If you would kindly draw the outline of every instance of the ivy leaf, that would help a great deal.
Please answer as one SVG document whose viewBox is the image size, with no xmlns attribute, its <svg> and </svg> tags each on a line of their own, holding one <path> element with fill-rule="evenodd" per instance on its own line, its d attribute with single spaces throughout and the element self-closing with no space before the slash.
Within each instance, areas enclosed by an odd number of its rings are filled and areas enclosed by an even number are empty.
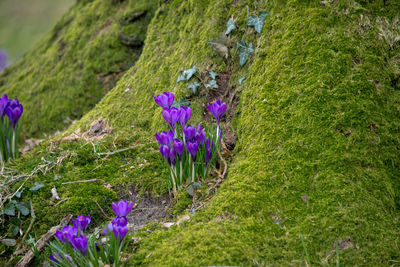
<svg viewBox="0 0 400 267">
<path fill-rule="evenodd" d="M 14 239 L 1 239 L 0 242 L 7 246 L 15 246 L 16 244 L 16 240 Z"/>
<path fill-rule="evenodd" d="M 24 190 L 24 189 L 20 190 L 14 195 L 18 198 L 21 198 L 21 195 Z"/>
<path fill-rule="evenodd" d="M 19 230 L 20 228 L 14 225 L 11 225 L 11 232 L 13 236 L 17 236 L 19 232 Z"/>
<path fill-rule="evenodd" d="M 190 196 L 193 196 L 194 194 L 196 189 L 198 188 L 202 188 L 201 184 L 197 182 L 195 182 L 186 187 L 186 191 L 188 192 Z"/>
<path fill-rule="evenodd" d="M 180 74 L 178 77 L 177 82 L 178 83 L 181 81 L 186 81 L 186 79 L 184 75 L 182 74 L 184 73 Z"/>
<path fill-rule="evenodd" d="M 192 68 L 182 71 L 182 72 L 178 77 L 177 82 L 184 81 L 189 81 L 190 79 L 196 72 L 197 71 L 195 66 L 192 67 Z"/>
<path fill-rule="evenodd" d="M 218 85 L 216 81 L 217 80 L 210 80 L 212 81 L 208 81 L 210 82 L 206 84 L 206 88 L 211 88 L 218 89 Z"/>
<path fill-rule="evenodd" d="M 15 204 L 11 203 L 8 203 L 4 210 L 4 214 L 8 215 L 9 216 L 15 216 Z"/>
<path fill-rule="evenodd" d="M 210 76 L 214 81 L 219 74 L 215 72 L 211 71 L 209 71 Z"/>
<path fill-rule="evenodd" d="M 230 18 L 227 23 L 226 26 L 227 29 L 226 30 L 225 35 L 229 35 L 230 34 L 232 30 L 236 29 L 236 27 L 235 22 L 237 21 L 232 18 Z"/>
<path fill-rule="evenodd" d="M 36 191 L 43 187 L 44 185 L 43 183 L 39 182 L 35 182 L 33 187 L 32 187 L 28 190 L 32 191 Z"/>
<path fill-rule="evenodd" d="M 231 45 L 229 38 L 228 38 L 224 35 L 209 41 L 209 45 L 221 56 L 227 58 L 228 58 L 229 52 L 229 48 Z"/>
<path fill-rule="evenodd" d="M 174 107 L 178 108 L 178 110 L 181 106 L 185 107 L 189 105 L 190 104 L 188 100 L 180 98 L 180 100 L 178 101 L 174 101 L 172 105 Z"/>
<path fill-rule="evenodd" d="M 238 80 L 239 85 L 242 85 L 244 80 L 245 80 L 245 78 L 247 77 L 243 76 Z"/>
<path fill-rule="evenodd" d="M 27 216 L 30 212 L 29 208 L 27 207 L 27 203 L 25 202 L 20 202 L 22 203 L 17 203 L 16 206 L 19 211 L 20 211 L 23 216 Z"/>
<path fill-rule="evenodd" d="M 255 31 L 260 34 L 262 31 L 262 30 L 264 23 L 265 18 L 270 14 L 267 12 L 262 12 L 257 16 L 253 15 L 247 18 L 247 26 L 254 26 Z"/>
<path fill-rule="evenodd" d="M 196 80 L 194 83 L 189 84 L 187 88 L 192 90 L 193 94 L 196 94 L 197 93 L 197 89 L 200 85 L 200 82 L 199 84 Z"/>
<path fill-rule="evenodd" d="M 252 44 L 253 43 L 249 43 L 249 46 L 243 39 L 238 42 L 237 43 L 237 47 L 240 53 L 239 57 L 240 59 L 240 66 L 241 66 L 245 65 L 247 61 L 250 57 L 251 53 L 255 52 L 254 51 Z"/>
</svg>

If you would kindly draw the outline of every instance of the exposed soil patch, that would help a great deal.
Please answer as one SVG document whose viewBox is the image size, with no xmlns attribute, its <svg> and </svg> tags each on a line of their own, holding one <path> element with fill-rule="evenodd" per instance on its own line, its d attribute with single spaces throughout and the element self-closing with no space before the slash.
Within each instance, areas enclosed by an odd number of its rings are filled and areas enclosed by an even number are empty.
<svg viewBox="0 0 400 267">
<path fill-rule="evenodd" d="M 128 221 L 128 226 L 131 230 L 136 231 L 143 227 L 146 224 L 150 222 L 159 221 L 166 217 L 169 217 L 169 214 L 166 210 L 169 204 L 170 200 L 168 196 L 166 195 L 158 197 L 154 197 L 149 194 L 139 196 L 139 193 L 134 192 L 128 199 L 134 203 L 134 207 L 127 217 Z"/>
<path fill-rule="evenodd" d="M 206 98 L 208 103 L 216 102 L 216 100 L 220 100 L 226 103 L 228 107 L 226 112 L 222 119 L 223 125 L 222 123 L 223 130 L 225 134 L 224 142 L 228 150 L 233 150 L 236 142 L 236 137 L 231 125 L 231 122 L 234 116 L 238 101 L 238 97 L 236 93 L 237 87 L 230 87 L 229 84 L 231 73 L 229 72 L 222 72 L 217 76 L 216 80 L 218 85 L 217 89 L 210 88 L 205 91 Z M 207 109 L 207 105 L 204 103 L 204 116 L 207 122 L 212 120 L 212 116 Z"/>
</svg>

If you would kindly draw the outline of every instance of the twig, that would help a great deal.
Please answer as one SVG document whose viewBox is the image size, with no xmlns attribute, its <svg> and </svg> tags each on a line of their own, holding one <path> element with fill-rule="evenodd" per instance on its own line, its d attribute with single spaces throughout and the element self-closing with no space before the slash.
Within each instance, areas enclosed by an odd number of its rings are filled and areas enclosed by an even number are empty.
<svg viewBox="0 0 400 267">
<path fill-rule="evenodd" d="M 104 180 L 95 178 L 96 179 L 92 179 L 84 180 L 75 181 L 65 182 L 61 184 L 64 185 L 69 184 L 80 183 L 93 182 L 98 181 L 102 181 L 104 184 L 105 182 Z"/>
<path fill-rule="evenodd" d="M 96 204 L 100 210 L 101 212 L 104 216 L 105 217 L 110 220 L 112 220 L 112 218 L 107 215 L 95 199 L 92 199 Z"/>
<path fill-rule="evenodd" d="M 53 206 L 57 206 L 69 199 L 71 198 L 68 197 L 66 198 L 61 200 L 57 203 Z"/>
<path fill-rule="evenodd" d="M 134 145 L 136 146 L 132 146 L 125 148 L 110 152 L 100 153 L 95 153 L 99 156 L 108 156 L 123 152 L 130 150 L 137 147 L 139 145 Z"/>
<path fill-rule="evenodd" d="M 60 224 L 56 226 L 54 226 L 44 235 L 36 242 L 35 246 L 39 252 L 44 248 L 47 243 L 59 229 L 67 224 L 68 224 L 72 217 L 72 214 L 71 214 L 67 216 L 60 222 Z M 33 252 L 30 249 L 21 259 L 15 266 L 18 267 L 23 267 L 28 266 L 35 256 Z"/>
</svg>

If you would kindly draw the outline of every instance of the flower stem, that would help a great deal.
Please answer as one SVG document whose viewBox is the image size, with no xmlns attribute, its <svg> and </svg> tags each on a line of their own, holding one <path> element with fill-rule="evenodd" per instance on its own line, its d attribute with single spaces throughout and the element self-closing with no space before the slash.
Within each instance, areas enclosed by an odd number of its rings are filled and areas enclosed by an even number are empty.
<svg viewBox="0 0 400 267">
<path fill-rule="evenodd" d="M 173 192 L 175 195 L 176 191 L 176 185 L 174 176 L 173 172 L 173 168 L 170 166 L 171 177 L 173 184 Z"/>
<path fill-rule="evenodd" d="M 16 146 L 15 148 L 16 145 L 15 143 L 16 137 L 15 127 L 13 131 L 12 144 L 12 155 L 14 159 L 16 156 Z"/>
<path fill-rule="evenodd" d="M 183 184 L 182 177 L 183 174 L 181 173 L 183 172 L 182 167 L 182 160 L 180 160 L 180 184 L 182 185 Z"/>
<path fill-rule="evenodd" d="M 195 178 L 195 162 L 193 159 L 192 166 L 192 182 L 194 182 Z"/>
</svg>

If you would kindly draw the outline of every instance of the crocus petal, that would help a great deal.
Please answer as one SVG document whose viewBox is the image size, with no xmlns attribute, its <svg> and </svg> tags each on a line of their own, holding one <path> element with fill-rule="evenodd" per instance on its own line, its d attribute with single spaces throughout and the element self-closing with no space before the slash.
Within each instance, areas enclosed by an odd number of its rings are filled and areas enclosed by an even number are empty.
<svg viewBox="0 0 400 267">
<path fill-rule="evenodd" d="M 133 206 L 133 204 L 130 200 L 129 202 L 125 200 L 122 200 L 117 203 L 112 203 L 112 208 L 115 214 L 119 217 L 125 217 L 131 210 Z"/>
</svg>

